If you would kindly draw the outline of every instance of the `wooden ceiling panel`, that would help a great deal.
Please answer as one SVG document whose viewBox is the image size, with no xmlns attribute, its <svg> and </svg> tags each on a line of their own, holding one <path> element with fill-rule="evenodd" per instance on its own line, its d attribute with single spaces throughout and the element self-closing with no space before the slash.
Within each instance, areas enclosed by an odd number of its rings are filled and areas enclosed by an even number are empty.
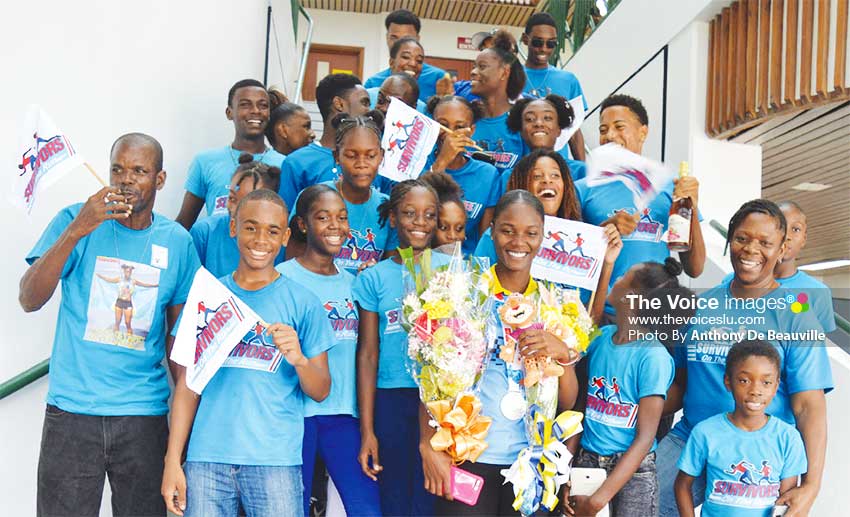
<svg viewBox="0 0 850 517">
<path fill-rule="evenodd" d="M 481 23 L 496 26 L 522 26 L 531 14 L 542 9 L 546 2 L 539 0 L 303 0 L 302 4 L 305 8 L 333 10 L 369 14 L 389 12 L 399 9 L 408 9 L 422 18 L 449 21 L 457 21 Z M 571 17 L 571 11 L 568 15 L 568 24 Z"/>
</svg>

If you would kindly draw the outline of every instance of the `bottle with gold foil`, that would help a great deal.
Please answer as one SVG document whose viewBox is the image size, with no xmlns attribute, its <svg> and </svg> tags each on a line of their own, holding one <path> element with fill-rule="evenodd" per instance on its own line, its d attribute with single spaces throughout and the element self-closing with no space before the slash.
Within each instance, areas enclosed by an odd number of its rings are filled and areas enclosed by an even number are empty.
<svg viewBox="0 0 850 517">
<path fill-rule="evenodd" d="M 668 221 L 668 250 L 675 252 L 685 252 L 689 251 L 691 243 L 691 219 L 693 215 L 693 200 L 689 197 L 674 199 L 671 205 Z M 688 162 L 682 161 L 679 167 L 679 178 L 683 178 L 689 175 L 689 169 Z"/>
</svg>

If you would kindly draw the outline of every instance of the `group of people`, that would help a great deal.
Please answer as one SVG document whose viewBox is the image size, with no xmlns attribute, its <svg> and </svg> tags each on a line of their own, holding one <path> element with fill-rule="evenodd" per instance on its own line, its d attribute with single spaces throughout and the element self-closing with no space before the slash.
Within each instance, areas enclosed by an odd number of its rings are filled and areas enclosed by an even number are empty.
<svg viewBox="0 0 850 517">
<path fill-rule="evenodd" d="M 795 266 L 806 235 L 806 217 L 797 205 L 758 199 L 743 204 L 729 222 L 728 241 L 733 274 L 700 298 L 719 302 L 688 309 L 671 305 L 671 295 L 694 297 L 677 279 L 701 275 L 706 257 L 698 217 L 693 217 L 690 249 L 673 258 L 662 240 L 673 198 L 690 197 L 699 213 L 699 183 L 693 176 L 673 180 L 641 211 L 624 183 L 586 184 L 582 132 L 557 142 L 575 115 L 568 101 L 583 96 L 576 76 L 547 64 L 558 39 L 555 21 L 545 12 L 531 16 L 520 41 L 529 47 L 525 65 L 518 60 L 516 40 L 504 30 L 482 37 L 470 83 L 454 82 L 426 62 L 415 15 L 401 9 L 385 18 L 391 66 L 364 82 L 352 75 L 331 74 L 317 83 L 316 98 L 324 125 L 317 142 L 306 111 L 255 80 L 239 80 L 228 92 L 226 114 L 236 131 L 230 145 L 198 154 L 191 163 L 177 222 L 153 211 L 156 194 L 166 184 L 162 147 L 153 137 L 135 132 L 117 138 L 110 152 L 110 186 L 58 213 L 26 258 L 30 265 L 21 282 L 20 301 L 26 311 L 39 310 L 62 284 L 38 472 L 38 515 L 97 515 L 105 477 L 110 481 L 114 515 L 236 516 L 309 515 L 317 458 L 324 464 L 349 515 L 514 515 L 514 491 L 501 475 L 527 443 L 522 417 L 504 408 L 510 385 L 508 366 L 498 353 L 505 334 L 496 316 L 480 391 L 483 415 L 493 419 L 483 455 L 462 467 L 485 481 L 475 506 L 452 500 L 450 457 L 429 445 L 435 431 L 405 364 L 407 337 L 402 326 L 403 268 L 398 249 L 411 249 L 417 265 L 426 250 L 437 266 L 449 260 L 440 252 L 461 243 L 463 254 L 490 258 L 489 287 L 496 311 L 512 293 L 540 297 L 540 279 L 532 278 L 531 267 L 545 237 L 544 218 L 550 216 L 602 226 L 607 243 L 596 296 L 580 293 L 601 329 L 578 364 L 570 347 L 547 330 L 528 330 L 519 337 L 519 356 L 546 355 L 564 366 L 558 393 L 559 409 L 584 412 L 584 432 L 567 443 L 575 467 L 604 468 L 608 478 L 591 494 L 573 495 L 565 484 L 556 513 L 595 515 L 607 505 L 614 516 L 689 515 L 702 503 L 702 515 L 769 515 L 774 505 L 788 505 L 788 517 L 807 515 L 819 490 L 825 460 L 826 428 L 825 394 L 833 385 L 823 339 L 801 336 L 808 330 L 834 331 L 829 290 Z M 194 274 L 203 265 L 269 325 L 250 334 L 251 354 L 237 346 L 199 396 L 186 386 L 186 368 L 168 359 Z M 445 127 L 421 177 L 396 183 L 379 176 L 383 116 L 392 97 L 423 111 Z M 618 93 L 601 102 L 599 144 L 615 143 L 639 155 L 649 130 L 648 114 L 638 99 Z M 811 311 L 780 309 L 789 291 L 809 293 Z M 660 316 L 674 314 L 690 321 L 679 341 L 660 339 L 674 328 Z M 736 338 L 742 318 L 749 329 L 776 331 L 772 340 Z M 670 430 L 672 415 L 681 409 L 683 418 Z M 737 323 L 722 325 L 724 309 Z M 470 153 L 483 148 L 485 161 Z M 272 365 L 275 350 L 284 360 Z"/>
</svg>

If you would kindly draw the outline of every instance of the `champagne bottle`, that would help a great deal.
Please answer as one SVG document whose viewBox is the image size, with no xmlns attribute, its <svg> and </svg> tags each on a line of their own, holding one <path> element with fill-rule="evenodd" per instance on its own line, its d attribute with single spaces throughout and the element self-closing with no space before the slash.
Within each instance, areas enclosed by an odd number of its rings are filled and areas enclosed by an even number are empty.
<svg viewBox="0 0 850 517">
<path fill-rule="evenodd" d="M 693 215 L 693 200 L 689 197 L 673 199 L 669 213 L 668 224 L 668 250 L 676 252 L 685 252 L 689 251 L 691 243 L 691 219 Z M 679 168 L 679 179 L 683 178 L 689 175 L 689 167 L 687 161 L 681 161 Z"/>
</svg>

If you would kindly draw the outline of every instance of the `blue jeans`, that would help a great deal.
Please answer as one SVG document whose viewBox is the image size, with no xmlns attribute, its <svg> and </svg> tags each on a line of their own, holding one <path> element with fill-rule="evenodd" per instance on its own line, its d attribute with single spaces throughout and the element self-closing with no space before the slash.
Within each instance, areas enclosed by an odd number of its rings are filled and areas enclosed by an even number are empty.
<svg viewBox="0 0 850 517">
<path fill-rule="evenodd" d="M 679 470 L 677 464 L 686 442 L 670 431 L 659 443 L 656 449 L 658 477 L 659 499 L 659 517 L 678 517 L 679 514 L 673 486 Z M 695 479 L 692 486 L 692 494 L 695 508 L 704 502 L 706 483 L 705 473 Z"/>
<path fill-rule="evenodd" d="M 54 516 L 97 516 L 100 509 L 105 477 L 108 477 L 112 494 L 112 515 L 117 516 L 165 516 L 165 504 L 159 492 L 162 479 L 163 459 L 167 443 L 168 427 L 166 416 L 95 416 L 70 413 L 52 405 L 47 405 L 43 427 L 37 482 L 37 515 L 41 517 Z"/>
<path fill-rule="evenodd" d="M 656 475 L 656 454 L 652 452 L 644 457 L 637 470 L 609 503 L 610 517 L 656 517 L 658 513 L 658 481 Z M 609 456 L 602 456 L 586 450 L 580 450 L 573 462 L 573 467 L 596 468 L 603 468 L 609 476 L 617 465 L 624 454 L 620 453 Z"/>
<path fill-rule="evenodd" d="M 384 516 L 433 516 L 434 497 L 424 489 L 424 477 L 421 457 L 419 453 L 419 397 L 417 388 L 399 388 L 397 389 L 376 389 L 374 427 L 378 442 L 379 458 L 383 470 L 378 476 L 380 489 L 381 509 Z"/>
<path fill-rule="evenodd" d="M 302 486 L 300 466 L 262 466 L 236 465 L 200 462 L 186 462 L 184 467 L 187 483 L 187 507 L 184 513 L 186 517 L 236 517 L 241 503 L 247 517 L 279 516 L 284 517 L 302 517 Z"/>
<path fill-rule="evenodd" d="M 358 460 L 361 438 L 358 419 L 348 415 L 329 415 L 304 418 L 304 430 L 302 476 L 304 483 L 304 516 L 309 515 L 309 506 L 316 455 L 320 454 L 326 465 L 331 478 L 340 494 L 347 516 L 381 516 L 379 486 L 363 473 Z"/>
</svg>

